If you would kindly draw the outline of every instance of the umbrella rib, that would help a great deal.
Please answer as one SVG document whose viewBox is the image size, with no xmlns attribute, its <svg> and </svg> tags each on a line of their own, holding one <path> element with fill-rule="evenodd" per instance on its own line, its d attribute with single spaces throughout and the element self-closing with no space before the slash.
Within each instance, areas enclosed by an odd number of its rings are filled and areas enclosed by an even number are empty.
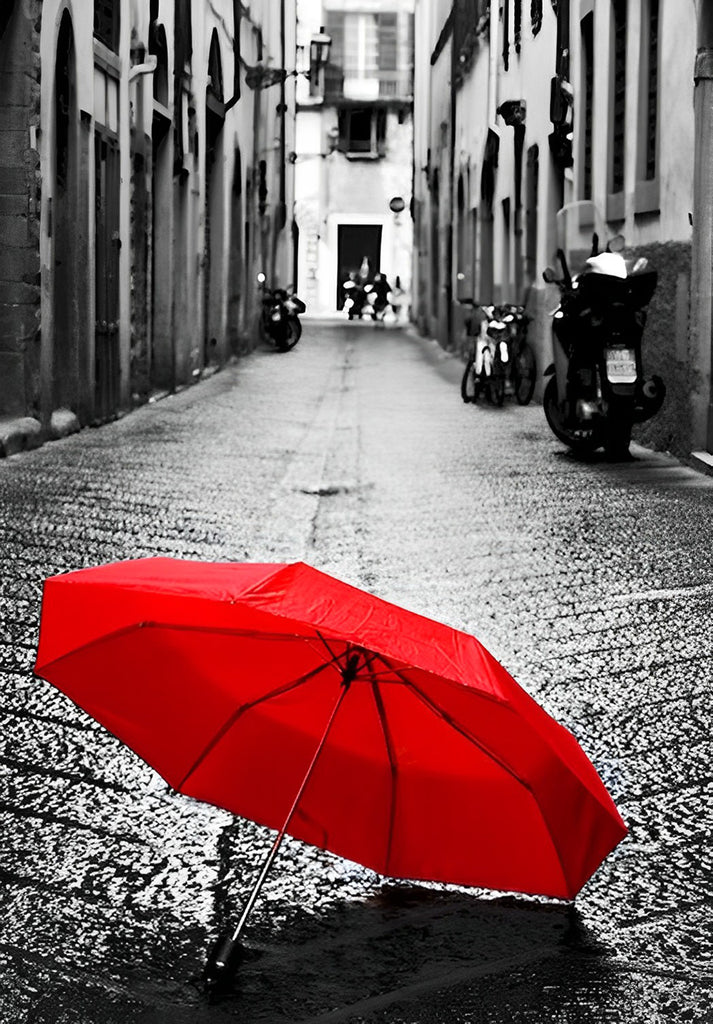
<svg viewBox="0 0 713 1024">
<path fill-rule="evenodd" d="M 204 748 L 176 788 L 180 792 L 190 777 L 245 712 L 275 697 L 281 696 L 297 688 L 315 677 L 321 672 L 335 664 L 338 659 L 335 658 L 321 665 L 300 677 L 250 702 L 239 706 L 229 717 L 223 725 Z"/>
<path fill-rule="evenodd" d="M 519 783 L 532 793 L 532 789 L 528 782 L 520 777 L 511 767 L 470 732 L 461 725 L 446 711 L 437 704 L 426 694 L 398 669 L 392 667 L 384 657 L 379 655 L 379 659 L 392 670 L 395 675 L 438 717 L 445 721 L 452 728 L 475 746 Z"/>
<path fill-rule="evenodd" d="M 330 646 L 327 642 L 322 633 L 318 630 L 316 630 L 317 636 L 327 650 L 330 655 L 333 659 L 337 657 Z M 347 643 L 347 649 L 349 646 Z"/>
<path fill-rule="evenodd" d="M 391 855 L 396 812 L 396 799 L 398 772 L 398 767 L 393 740 L 388 726 L 383 699 L 375 674 L 370 670 L 372 692 L 383 734 L 391 771 L 391 797 L 389 819 L 389 825 L 384 870 L 383 874 L 390 874 L 389 867 Z"/>
<path fill-rule="evenodd" d="M 568 875 L 557 843 L 531 784 L 527 780 L 522 778 L 503 760 L 462 726 L 447 712 L 430 699 L 423 691 L 397 669 L 392 669 L 399 679 L 435 714 L 441 718 L 457 732 L 479 749 L 489 758 L 506 772 L 529 792 L 537 807 L 550 840 L 565 883 L 569 885 Z M 388 666 L 388 662 L 381 656 L 380 660 Z"/>
<path fill-rule="evenodd" d="M 36 666 L 35 674 L 40 675 L 40 671 L 76 655 L 80 651 L 84 651 L 143 628 L 164 629 L 191 632 L 204 632 L 213 634 L 252 637 L 273 641 L 293 642 L 296 638 L 308 641 L 313 638 L 299 634 L 268 633 L 257 630 L 242 630 L 237 628 L 204 626 L 163 622 L 151 620 L 144 620 L 139 622 L 133 622 L 92 639 L 55 658 L 41 666 Z"/>
</svg>

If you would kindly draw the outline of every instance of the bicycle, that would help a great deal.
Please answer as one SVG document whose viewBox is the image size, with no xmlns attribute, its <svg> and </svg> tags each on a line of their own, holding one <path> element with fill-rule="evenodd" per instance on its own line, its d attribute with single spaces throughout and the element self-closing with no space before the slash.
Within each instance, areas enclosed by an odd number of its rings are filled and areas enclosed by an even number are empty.
<svg viewBox="0 0 713 1024">
<path fill-rule="evenodd" d="M 527 405 L 532 399 L 536 383 L 536 361 L 534 352 L 527 339 L 528 326 L 531 319 L 525 312 L 523 306 L 508 306 L 502 318 L 509 330 L 509 382 L 518 405 Z"/>
<path fill-rule="evenodd" d="M 479 333 L 475 337 L 471 354 L 466 364 L 461 383 L 461 396 L 465 403 L 476 403 L 481 392 L 485 395 L 487 401 L 498 407 L 502 407 L 505 396 L 505 387 L 509 359 L 507 339 L 508 329 L 506 325 L 494 317 L 495 307 L 481 307 L 486 317 L 481 321 Z M 472 319 L 466 325 L 469 332 L 472 327 Z"/>
</svg>

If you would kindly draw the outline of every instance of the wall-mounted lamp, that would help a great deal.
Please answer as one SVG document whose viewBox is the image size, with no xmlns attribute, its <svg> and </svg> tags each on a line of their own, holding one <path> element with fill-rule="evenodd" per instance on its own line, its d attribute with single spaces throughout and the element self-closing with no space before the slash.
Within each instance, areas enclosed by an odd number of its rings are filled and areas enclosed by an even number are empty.
<svg viewBox="0 0 713 1024">
<path fill-rule="evenodd" d="M 282 84 L 287 78 L 302 75 L 309 79 L 313 75 L 317 75 L 320 69 L 328 63 L 332 38 L 324 32 L 324 27 L 320 27 L 320 32 L 313 37 L 310 43 L 310 65 L 309 70 L 301 71 L 296 70 L 290 71 L 281 68 L 269 67 L 261 63 L 251 67 L 246 65 L 246 83 L 252 90 L 260 90 L 276 84 Z"/>
<path fill-rule="evenodd" d="M 317 34 L 313 36 L 310 45 L 310 69 L 315 68 L 319 69 L 327 64 L 329 60 L 332 38 L 325 31 L 323 25 Z"/>
</svg>

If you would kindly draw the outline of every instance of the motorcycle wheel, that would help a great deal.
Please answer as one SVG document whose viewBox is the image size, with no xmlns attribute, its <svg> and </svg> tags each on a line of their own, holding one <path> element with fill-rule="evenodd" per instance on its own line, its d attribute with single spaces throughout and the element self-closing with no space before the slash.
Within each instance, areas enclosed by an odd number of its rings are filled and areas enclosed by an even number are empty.
<svg viewBox="0 0 713 1024">
<path fill-rule="evenodd" d="M 476 403 L 477 401 L 480 389 L 480 382 L 477 378 L 474 371 L 474 359 L 469 359 L 466 365 L 461 382 L 461 395 L 464 403 Z"/>
<path fill-rule="evenodd" d="M 551 377 L 546 386 L 543 398 L 543 407 L 548 425 L 557 438 L 578 454 L 591 454 L 600 447 L 601 439 L 597 431 L 593 426 L 574 428 L 565 425 L 563 412 L 559 404 L 556 378 Z"/>
<path fill-rule="evenodd" d="M 280 342 L 276 344 L 277 350 L 282 353 L 289 351 L 296 345 L 300 338 L 301 334 L 301 325 L 297 317 L 289 316 L 286 321 L 284 338 Z"/>
<path fill-rule="evenodd" d="M 624 461 L 631 458 L 629 450 L 631 439 L 634 411 L 632 402 L 610 402 L 607 414 L 604 441 L 604 448 L 607 458 L 611 461 Z"/>
<path fill-rule="evenodd" d="M 531 400 L 534 392 L 536 380 L 536 364 L 534 352 L 528 342 L 522 342 L 515 357 L 513 369 L 513 382 L 516 401 L 521 406 L 527 405 Z"/>
<path fill-rule="evenodd" d="M 491 372 L 488 376 L 486 386 L 488 400 L 497 407 L 502 407 L 504 402 L 505 392 L 505 367 L 498 357 L 492 363 Z"/>
<path fill-rule="evenodd" d="M 258 318 L 258 336 L 261 342 L 266 343 L 270 343 L 272 340 L 267 328 L 264 316 L 260 315 Z"/>
</svg>

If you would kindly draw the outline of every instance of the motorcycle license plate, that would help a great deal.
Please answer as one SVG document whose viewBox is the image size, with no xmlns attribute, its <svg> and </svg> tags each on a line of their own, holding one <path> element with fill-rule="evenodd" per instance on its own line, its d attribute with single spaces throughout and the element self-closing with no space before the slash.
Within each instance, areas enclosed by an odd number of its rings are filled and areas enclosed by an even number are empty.
<svg viewBox="0 0 713 1024">
<path fill-rule="evenodd" d="M 606 349 L 606 370 L 608 380 L 614 384 L 628 384 L 635 383 L 637 378 L 636 359 L 635 351 L 631 349 Z"/>
</svg>

